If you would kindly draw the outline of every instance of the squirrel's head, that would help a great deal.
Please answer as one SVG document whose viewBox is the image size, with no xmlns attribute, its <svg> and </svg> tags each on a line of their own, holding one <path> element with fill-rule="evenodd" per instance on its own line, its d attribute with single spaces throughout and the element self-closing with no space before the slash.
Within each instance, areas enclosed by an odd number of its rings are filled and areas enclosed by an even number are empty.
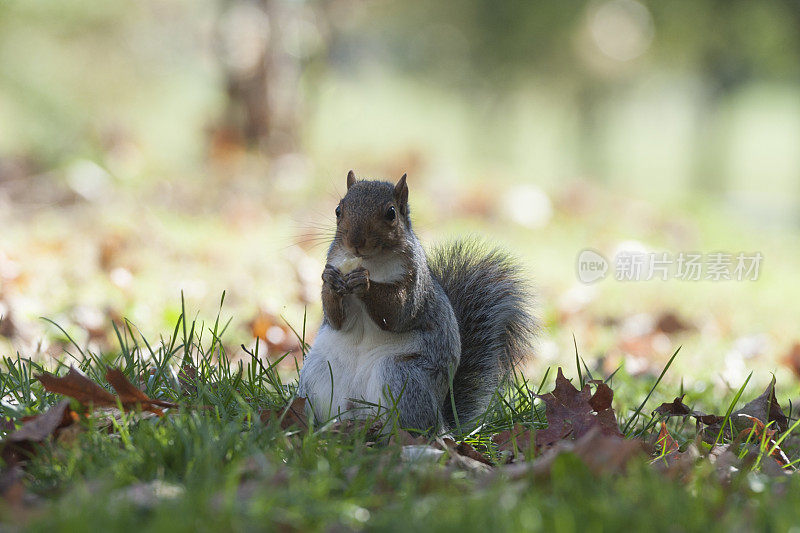
<svg viewBox="0 0 800 533">
<path fill-rule="evenodd" d="M 408 190 L 405 173 L 395 185 L 381 181 L 358 181 L 352 169 L 347 175 L 347 192 L 336 208 L 337 229 L 336 238 L 347 251 L 358 257 L 370 257 L 384 252 L 397 250 L 405 245 L 407 233 L 411 231 L 408 202 Z"/>
</svg>

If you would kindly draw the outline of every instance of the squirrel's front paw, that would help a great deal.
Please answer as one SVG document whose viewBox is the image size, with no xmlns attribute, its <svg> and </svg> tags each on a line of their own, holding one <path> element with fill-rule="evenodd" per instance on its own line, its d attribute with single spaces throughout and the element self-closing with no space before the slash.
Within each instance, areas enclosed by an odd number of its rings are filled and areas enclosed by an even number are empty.
<svg viewBox="0 0 800 533">
<path fill-rule="evenodd" d="M 323 271 L 322 278 L 323 282 L 329 286 L 334 292 L 340 295 L 345 295 L 348 291 L 348 289 L 346 281 L 339 269 L 330 264 L 327 263 Z"/>
<path fill-rule="evenodd" d="M 347 289 L 354 294 L 358 296 L 364 295 L 369 290 L 369 273 L 364 267 L 359 267 L 349 273 L 345 276 Z"/>
</svg>

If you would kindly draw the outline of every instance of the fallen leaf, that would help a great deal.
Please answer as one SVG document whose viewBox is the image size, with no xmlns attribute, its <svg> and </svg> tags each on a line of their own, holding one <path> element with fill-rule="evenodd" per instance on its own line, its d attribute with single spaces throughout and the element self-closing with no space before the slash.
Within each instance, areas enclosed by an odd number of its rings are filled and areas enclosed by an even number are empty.
<svg viewBox="0 0 800 533">
<path fill-rule="evenodd" d="M 734 424 L 739 429 L 749 428 L 752 424 L 748 423 L 741 424 L 742 418 L 738 415 L 747 415 L 757 418 L 765 424 L 769 422 L 774 422 L 779 431 L 783 432 L 787 430 L 789 421 L 776 399 L 775 392 L 776 378 L 773 376 L 772 380 L 763 393 L 758 397 L 747 404 L 741 409 L 733 413 L 731 417 Z"/>
<path fill-rule="evenodd" d="M 692 443 L 683 451 L 675 450 L 670 453 L 656 457 L 651 463 L 652 465 L 672 479 L 681 479 L 686 483 L 694 470 L 695 463 L 702 457 L 696 444 Z"/>
<path fill-rule="evenodd" d="M 690 416 L 708 426 L 721 423 L 724 417 L 718 415 L 708 414 L 699 411 L 693 410 L 683 402 L 684 395 L 675 398 L 673 402 L 663 403 L 652 412 L 666 417 L 679 416 L 683 417 Z"/>
<path fill-rule="evenodd" d="M 536 460 L 508 465 L 498 468 L 498 472 L 513 479 L 518 479 L 532 474 L 538 477 L 548 477 L 555 459 L 564 453 L 572 453 L 578 457 L 595 473 L 610 473 L 622 471 L 630 460 L 638 456 L 645 456 L 645 443 L 639 439 L 625 439 L 620 436 L 605 434 L 599 426 L 595 426 L 576 440 L 561 440 L 549 448 Z"/>
<path fill-rule="evenodd" d="M 78 416 L 70 407 L 70 401 L 65 399 L 52 406 L 44 413 L 30 419 L 17 430 L 9 434 L 2 442 L 2 457 L 7 465 L 15 464 L 26 457 L 32 452 L 34 444 L 40 443 L 54 434 L 60 429 L 71 425 L 78 420 Z"/>
<path fill-rule="evenodd" d="M 665 455 L 679 451 L 679 445 L 671 435 L 667 429 L 666 422 L 662 421 L 661 424 L 661 428 L 656 440 L 656 445 L 660 446 L 663 455 Z"/>
<path fill-rule="evenodd" d="M 464 441 L 457 443 L 451 438 L 438 438 L 437 442 L 439 446 L 451 453 L 459 456 L 468 458 L 488 466 L 493 466 L 493 464 L 489 458 L 479 452 L 472 446 L 468 443 Z"/>
<path fill-rule="evenodd" d="M 667 403 L 663 403 L 653 411 L 655 413 L 666 416 L 689 416 L 692 412 L 692 410 L 682 402 L 686 394 L 676 397 L 673 402 Z"/>
<path fill-rule="evenodd" d="M 481 463 L 491 466 L 493 465 L 490 459 L 483 454 L 477 451 L 473 446 L 468 443 L 461 441 L 456 447 L 456 451 L 462 456 L 468 457 Z"/>
<path fill-rule="evenodd" d="M 768 429 L 762 421 L 755 417 L 745 414 L 738 414 L 739 417 L 749 420 L 752 424 L 750 431 L 754 433 L 756 437 L 756 442 L 761 442 L 765 437 L 768 450 L 772 450 L 772 453 L 770 454 L 781 467 L 785 467 L 791 463 L 791 461 L 782 449 L 778 446 L 774 438 L 777 432 L 777 429 Z M 742 430 L 743 433 L 748 432 L 747 430 Z"/>
<path fill-rule="evenodd" d="M 733 451 L 739 449 L 739 443 L 737 438 L 737 442 L 733 443 L 714 446 L 709 452 L 707 456 L 709 462 L 713 465 L 720 480 L 727 483 L 731 482 L 734 476 L 738 473 L 744 471 L 750 471 L 757 458 L 757 454 L 749 453 L 740 459 L 738 454 Z"/>
<path fill-rule="evenodd" d="M 591 381 L 596 385 L 596 389 L 594 395 L 589 399 L 589 403 L 593 410 L 598 413 L 612 408 L 613 392 L 611 388 L 602 381 L 598 380 Z"/>
<path fill-rule="evenodd" d="M 155 407 L 174 408 L 178 405 L 167 401 L 149 398 L 146 394 L 131 383 L 119 369 L 109 368 L 106 373 L 105 378 L 110 383 L 117 393 L 123 408 L 129 409 L 139 405 L 143 409 L 154 413 L 160 416 L 163 415 L 163 411 Z"/>
<path fill-rule="evenodd" d="M 497 446 L 498 450 L 502 452 L 509 452 L 513 454 L 517 452 L 524 453 L 531 447 L 532 443 L 530 430 L 520 425 L 516 425 L 510 430 L 506 430 L 493 435 L 492 440 Z"/>
<path fill-rule="evenodd" d="M 604 383 L 599 385 L 594 395 L 591 394 L 591 388 L 588 383 L 580 392 L 565 377 L 559 367 L 554 390 L 544 395 L 533 395 L 545 401 L 548 425 L 546 429 L 537 431 L 535 439 L 537 447 L 551 446 L 560 440 L 568 438 L 577 439 L 589 432 L 592 428 L 596 427 L 604 434 L 622 437 L 611 404 L 613 393 Z"/>
<path fill-rule="evenodd" d="M 461 469 L 480 474 L 485 474 L 491 471 L 492 467 L 492 463 L 489 459 L 465 442 L 457 443 L 453 439 L 447 438 L 441 439 L 436 439 L 436 443 L 447 451 L 450 455 L 448 463 Z"/>
<path fill-rule="evenodd" d="M 69 371 L 64 377 L 59 377 L 52 374 L 46 373 L 35 375 L 36 379 L 42 383 L 46 390 L 74 398 L 84 404 L 92 404 L 100 406 L 112 406 L 116 405 L 116 400 L 115 396 L 92 381 L 73 367 L 70 367 Z"/>
<path fill-rule="evenodd" d="M 178 407 L 174 403 L 161 400 L 151 399 L 143 392 L 130 383 L 121 371 L 117 369 L 109 369 L 105 377 L 117 392 L 119 396 L 115 396 L 92 381 L 73 367 L 69 371 L 63 378 L 46 372 L 35 376 L 48 391 L 72 397 L 84 404 L 100 407 L 116 407 L 120 403 L 125 410 L 130 410 L 138 407 L 162 416 L 163 412 L 156 407 Z"/>
<path fill-rule="evenodd" d="M 268 423 L 276 418 L 280 420 L 280 425 L 282 429 L 287 429 L 293 426 L 298 426 L 304 429 L 309 429 L 308 420 L 305 412 L 306 402 L 306 398 L 302 397 L 296 397 L 289 405 L 279 409 L 262 410 L 260 414 L 261 422 Z"/>
</svg>

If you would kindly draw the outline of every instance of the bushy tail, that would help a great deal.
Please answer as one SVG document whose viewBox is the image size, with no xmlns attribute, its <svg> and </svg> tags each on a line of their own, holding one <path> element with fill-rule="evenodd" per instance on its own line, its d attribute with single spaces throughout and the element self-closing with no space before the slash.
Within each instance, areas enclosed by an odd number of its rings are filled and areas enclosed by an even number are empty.
<svg viewBox="0 0 800 533">
<path fill-rule="evenodd" d="M 460 363 L 454 375 L 452 391 L 459 424 L 469 428 L 486 409 L 494 392 L 512 374 L 513 368 L 532 352 L 532 342 L 537 326 L 531 311 L 531 296 L 520 269 L 507 254 L 497 249 L 490 249 L 475 241 L 457 241 L 434 250 L 429 257 L 430 272 L 444 290 L 454 309 L 459 326 L 462 347 Z M 449 395 L 443 407 L 443 414 L 450 427 L 454 427 L 455 420 Z"/>
</svg>

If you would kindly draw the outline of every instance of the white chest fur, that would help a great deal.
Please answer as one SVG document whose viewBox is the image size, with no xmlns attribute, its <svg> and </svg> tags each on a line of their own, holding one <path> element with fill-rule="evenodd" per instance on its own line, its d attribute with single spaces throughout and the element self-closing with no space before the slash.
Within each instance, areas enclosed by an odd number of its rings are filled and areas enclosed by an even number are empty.
<svg viewBox="0 0 800 533">
<path fill-rule="evenodd" d="M 414 333 L 394 333 L 381 330 L 368 315 L 362 303 L 354 296 L 345 296 L 345 322 L 339 331 L 328 326 L 321 328 L 307 356 L 300 375 L 300 393 L 308 397 L 318 421 L 326 421 L 333 417 L 362 418 L 376 414 L 376 404 L 386 408 L 388 400 L 384 379 L 386 364 L 392 364 L 397 356 L 419 351 L 418 336 Z M 392 391 L 396 396 L 400 391 Z"/>
</svg>

